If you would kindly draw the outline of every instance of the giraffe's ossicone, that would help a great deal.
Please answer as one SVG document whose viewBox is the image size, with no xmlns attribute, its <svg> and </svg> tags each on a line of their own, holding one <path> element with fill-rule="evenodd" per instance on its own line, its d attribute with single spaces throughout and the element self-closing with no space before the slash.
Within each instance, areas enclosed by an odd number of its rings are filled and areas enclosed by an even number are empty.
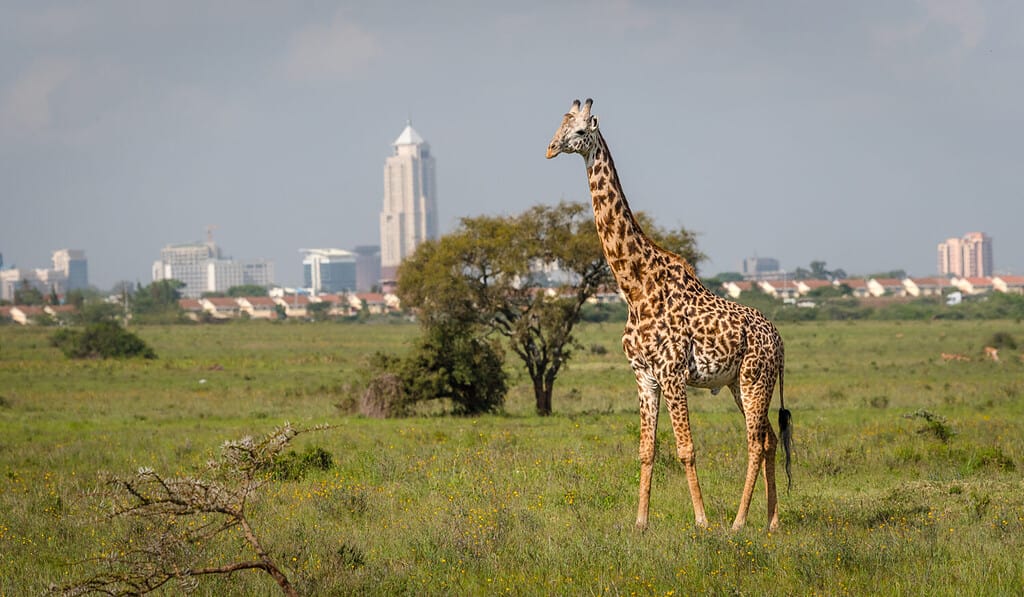
<svg viewBox="0 0 1024 597">
<path fill-rule="evenodd" d="M 756 310 L 715 295 L 701 283 L 692 265 L 680 256 L 658 246 L 646 236 L 630 210 L 608 147 L 591 111 L 592 99 L 582 104 L 577 99 L 563 119 L 547 150 L 548 159 L 563 153 L 579 153 L 585 160 L 597 229 L 608 264 L 628 305 L 628 319 L 623 336 L 623 348 L 637 380 L 641 417 L 639 454 L 641 467 L 637 528 L 647 527 L 659 402 L 663 396 L 671 417 L 679 458 L 685 468 L 697 526 L 708 526 L 698 477 L 687 402 L 687 387 L 709 388 L 714 393 L 728 386 L 746 422 L 748 462 L 740 504 L 732 526 L 739 530 L 745 523 L 757 477 L 762 470 L 766 484 L 769 531 L 779 526 L 775 463 L 778 439 L 769 420 L 769 409 L 777 379 L 780 398 L 779 426 L 784 448 L 787 478 L 790 472 L 790 450 L 792 427 L 783 399 L 784 357 L 783 341 L 775 326 Z"/>
</svg>

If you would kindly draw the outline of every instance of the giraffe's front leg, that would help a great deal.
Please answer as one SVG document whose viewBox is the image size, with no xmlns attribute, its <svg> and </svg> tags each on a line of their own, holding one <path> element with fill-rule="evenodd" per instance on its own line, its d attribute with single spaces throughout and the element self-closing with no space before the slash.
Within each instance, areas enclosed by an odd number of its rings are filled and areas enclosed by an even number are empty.
<svg viewBox="0 0 1024 597">
<path fill-rule="evenodd" d="M 707 528 L 708 523 L 704 507 L 702 494 L 697 473 L 695 453 L 690 426 L 685 382 L 677 381 L 664 388 L 665 397 L 671 418 L 677 446 L 677 455 L 684 468 L 687 479 L 694 512 L 695 524 L 701 528 Z"/>
<path fill-rule="evenodd" d="M 641 464 L 638 509 L 636 524 L 636 528 L 641 531 L 647 528 L 656 444 L 656 435 L 659 406 L 660 392 L 657 382 L 647 373 L 641 370 L 634 370 L 637 380 L 640 411 L 640 430 L 639 459 Z"/>
</svg>

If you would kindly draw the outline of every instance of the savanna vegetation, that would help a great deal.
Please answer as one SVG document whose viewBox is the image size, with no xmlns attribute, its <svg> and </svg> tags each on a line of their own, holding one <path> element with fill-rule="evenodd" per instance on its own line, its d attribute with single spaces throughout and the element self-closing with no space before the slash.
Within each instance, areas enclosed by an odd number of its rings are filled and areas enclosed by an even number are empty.
<svg viewBox="0 0 1024 597">
<path fill-rule="evenodd" d="M 115 515 L 125 493 L 111 493 L 110 479 L 224 480 L 209 466 L 245 437 L 270 437 L 288 421 L 298 430 L 328 424 L 330 428 L 297 436 L 256 477 L 243 516 L 267 557 L 296 593 L 309 595 L 482 594 L 758 594 L 1005 595 L 1024 587 L 1024 459 L 1024 366 L 1019 357 L 1024 325 L 1017 320 L 784 322 L 779 325 L 787 344 L 786 406 L 793 411 L 796 443 L 793 489 L 780 495 L 781 531 L 766 533 L 763 490 L 756 495 L 747 529 L 731 533 L 745 459 L 742 420 L 728 394 L 692 393 L 692 422 L 711 529 L 695 530 L 685 480 L 675 460 L 666 416 L 661 424 L 649 531 L 640 535 L 632 528 L 636 509 L 638 420 L 632 376 L 618 346 L 621 323 L 584 323 L 576 327 L 579 350 L 558 378 L 551 416 L 537 417 L 532 383 L 517 363 L 507 362 L 508 394 L 499 412 L 471 417 L 442 416 L 455 406 L 431 401 L 404 419 L 376 419 L 353 415 L 370 355 L 380 350 L 407 355 L 422 338 L 419 325 L 243 322 L 213 326 L 133 326 L 129 329 L 158 355 L 157 359 L 68 359 L 50 342 L 54 329 L 0 325 L 0 595 L 40 594 L 89 579 L 140 549 L 155 521 Z M 199 570 L 262 561 L 239 525 L 211 534 L 225 518 L 200 512 L 159 521 L 194 527 L 179 554 Z M 240 567 L 230 574 L 186 575 L 162 585 L 162 594 L 281 595 L 281 583 L 263 569 Z M 999 342 L 1000 363 L 986 358 L 982 348 Z"/>
</svg>

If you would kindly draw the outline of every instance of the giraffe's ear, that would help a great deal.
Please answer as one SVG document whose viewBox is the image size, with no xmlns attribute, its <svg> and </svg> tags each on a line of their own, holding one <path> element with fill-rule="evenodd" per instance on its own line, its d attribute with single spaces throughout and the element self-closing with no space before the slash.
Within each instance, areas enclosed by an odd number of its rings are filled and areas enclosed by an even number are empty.
<svg viewBox="0 0 1024 597">
<path fill-rule="evenodd" d="M 592 130 L 597 130 L 598 128 L 598 117 L 596 116 L 591 116 L 589 120 L 589 128 Z"/>
</svg>

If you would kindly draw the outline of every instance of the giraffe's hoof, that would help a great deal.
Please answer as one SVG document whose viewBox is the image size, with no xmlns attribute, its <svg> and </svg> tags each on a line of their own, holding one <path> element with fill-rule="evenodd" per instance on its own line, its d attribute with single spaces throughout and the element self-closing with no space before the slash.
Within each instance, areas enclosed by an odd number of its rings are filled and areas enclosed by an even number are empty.
<svg viewBox="0 0 1024 597">
<path fill-rule="evenodd" d="M 648 524 L 646 520 L 637 520 L 635 524 L 635 530 L 640 533 L 644 533 L 648 528 Z"/>
</svg>

